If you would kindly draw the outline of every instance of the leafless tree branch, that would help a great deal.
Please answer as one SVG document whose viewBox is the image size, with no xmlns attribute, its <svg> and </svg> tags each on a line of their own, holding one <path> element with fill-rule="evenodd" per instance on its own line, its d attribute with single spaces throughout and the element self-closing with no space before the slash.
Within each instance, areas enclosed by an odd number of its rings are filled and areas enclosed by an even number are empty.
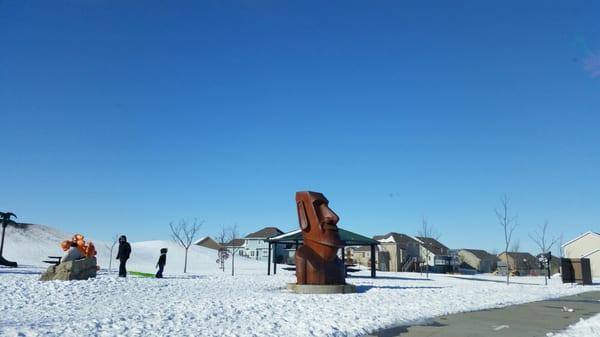
<svg viewBox="0 0 600 337">
<path fill-rule="evenodd" d="M 504 253 L 506 261 L 507 267 L 507 280 L 506 278 L 507 286 L 509 283 L 510 273 L 510 269 L 508 255 L 508 251 L 509 247 L 514 231 L 518 225 L 516 220 L 517 216 L 511 216 L 509 211 L 510 207 L 510 200 L 507 194 L 504 194 L 500 199 L 500 208 L 495 209 L 495 213 L 498 221 L 504 232 L 505 246 Z"/>
<path fill-rule="evenodd" d="M 188 253 L 189 248 L 193 243 L 195 239 L 198 232 L 204 222 L 200 222 L 195 218 L 192 223 L 190 223 L 182 218 L 176 225 L 172 222 L 169 224 L 171 231 L 171 236 L 173 241 L 185 249 L 184 273 L 188 272 L 187 271 L 187 267 Z"/>
<path fill-rule="evenodd" d="M 532 234 L 527 235 L 533 240 L 540 250 L 542 254 L 546 254 L 546 253 L 550 252 L 552 247 L 558 240 L 557 238 L 553 238 L 548 241 L 547 236 L 548 223 L 547 219 L 536 231 Z M 545 284 L 547 285 L 547 274 L 545 277 Z"/>
</svg>

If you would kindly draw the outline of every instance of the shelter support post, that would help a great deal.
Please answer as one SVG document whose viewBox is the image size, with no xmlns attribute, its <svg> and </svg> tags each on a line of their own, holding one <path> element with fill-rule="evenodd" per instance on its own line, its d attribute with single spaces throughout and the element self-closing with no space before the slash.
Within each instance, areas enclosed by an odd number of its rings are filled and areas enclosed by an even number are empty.
<svg viewBox="0 0 600 337">
<path fill-rule="evenodd" d="M 344 274 L 347 278 L 348 274 L 347 276 L 347 271 L 345 259 L 345 246 L 342 246 L 342 252 L 341 257 L 342 255 L 342 260 L 344 267 Z"/>
<path fill-rule="evenodd" d="M 370 245 L 371 249 L 371 278 L 375 278 L 376 276 L 376 268 L 375 249 L 375 245 Z"/>
<path fill-rule="evenodd" d="M 270 269 L 271 265 L 270 267 L 271 253 L 271 249 L 272 245 L 270 241 L 269 243 L 268 254 L 267 266 L 268 264 L 268 270 L 267 275 L 270 275 Z"/>
</svg>

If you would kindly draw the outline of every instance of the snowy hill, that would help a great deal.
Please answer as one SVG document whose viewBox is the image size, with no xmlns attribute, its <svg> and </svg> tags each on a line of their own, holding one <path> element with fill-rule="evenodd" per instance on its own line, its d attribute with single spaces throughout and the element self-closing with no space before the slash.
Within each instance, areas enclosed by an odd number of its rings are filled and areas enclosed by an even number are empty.
<svg viewBox="0 0 600 337">
<path fill-rule="evenodd" d="M 48 226 L 31 224 L 20 224 L 16 227 L 12 226 L 7 228 L 6 233 L 4 252 L 4 257 L 11 261 L 15 261 L 20 265 L 25 265 L 45 268 L 49 265 L 42 262 L 49 256 L 61 256 L 65 255 L 60 246 L 61 242 L 71 238 L 74 233 L 63 233 Z M 183 273 L 184 258 L 185 250 L 170 240 L 158 240 L 155 241 L 132 242 L 132 253 L 127 265 L 129 270 L 151 273 L 155 272 L 155 265 L 160 254 L 160 248 L 168 248 L 167 263 L 165 270 L 165 275 Z M 188 273 L 203 274 L 222 273 L 216 261 L 218 251 L 199 246 L 191 246 L 188 253 Z M 266 273 L 266 262 L 260 262 L 239 256 L 235 258 L 236 273 L 246 274 Z M 93 242 L 96 248 L 98 263 L 102 269 L 108 269 L 111 256 L 109 243 L 86 238 Z M 119 261 L 115 259 L 118 248 L 118 243 L 112 253 L 111 269 L 115 272 L 118 268 Z M 226 273 L 230 273 L 231 259 L 226 262 Z"/>
<path fill-rule="evenodd" d="M 6 230 L 3 253 L 3 256 L 10 261 L 15 261 L 20 265 L 43 266 L 48 266 L 41 261 L 50 256 L 61 256 L 65 254 L 60 247 L 60 242 L 73 236 L 61 232 L 53 228 L 44 225 L 28 224 L 19 224 L 16 226 L 8 226 Z"/>
</svg>

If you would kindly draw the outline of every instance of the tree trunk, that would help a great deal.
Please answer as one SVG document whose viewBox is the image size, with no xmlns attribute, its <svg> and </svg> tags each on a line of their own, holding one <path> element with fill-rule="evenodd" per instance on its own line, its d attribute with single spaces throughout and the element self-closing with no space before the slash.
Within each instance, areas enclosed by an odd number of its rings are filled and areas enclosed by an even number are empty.
<svg viewBox="0 0 600 337">
<path fill-rule="evenodd" d="M 232 266 L 231 268 L 232 272 L 232 276 L 234 276 L 234 268 L 235 264 L 234 266 L 235 255 L 235 251 L 233 251 L 232 254 Z"/>
<path fill-rule="evenodd" d="M 187 266 L 188 254 L 188 250 L 186 247 L 185 252 L 184 268 L 184 273 L 187 273 Z"/>
<path fill-rule="evenodd" d="M 507 269 L 506 272 L 507 273 L 506 277 L 506 281 L 507 285 L 509 285 L 510 269 L 508 253 L 508 242 L 507 245 L 505 247 L 505 257 Z"/>
<path fill-rule="evenodd" d="M 109 263 L 108 271 L 110 275 L 112 271 L 111 270 L 112 261 L 113 257 L 112 258 L 113 254 L 113 248 L 111 248 L 110 252 Z"/>
</svg>

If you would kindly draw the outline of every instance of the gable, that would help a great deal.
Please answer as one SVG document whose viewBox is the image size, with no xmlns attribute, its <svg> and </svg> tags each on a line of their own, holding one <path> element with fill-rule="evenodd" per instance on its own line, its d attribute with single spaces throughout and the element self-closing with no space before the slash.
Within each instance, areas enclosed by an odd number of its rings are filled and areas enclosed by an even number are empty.
<svg viewBox="0 0 600 337">
<path fill-rule="evenodd" d="M 590 240 L 597 241 L 600 246 L 600 234 L 595 232 L 589 231 L 585 233 L 566 243 L 561 246 L 565 248 L 568 246 L 580 244 L 580 242 L 585 241 L 589 241 Z"/>
</svg>

